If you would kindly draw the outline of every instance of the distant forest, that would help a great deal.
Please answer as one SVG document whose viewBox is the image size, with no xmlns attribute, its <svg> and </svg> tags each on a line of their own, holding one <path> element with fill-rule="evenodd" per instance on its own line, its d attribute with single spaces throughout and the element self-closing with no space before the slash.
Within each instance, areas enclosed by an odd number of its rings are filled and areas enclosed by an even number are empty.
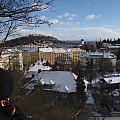
<svg viewBox="0 0 120 120">
<path fill-rule="evenodd" d="M 105 43 L 108 43 L 112 45 L 118 45 L 116 44 L 120 45 L 120 38 L 116 39 L 113 39 L 115 40 L 109 39 L 105 39 L 101 42 Z"/>
</svg>

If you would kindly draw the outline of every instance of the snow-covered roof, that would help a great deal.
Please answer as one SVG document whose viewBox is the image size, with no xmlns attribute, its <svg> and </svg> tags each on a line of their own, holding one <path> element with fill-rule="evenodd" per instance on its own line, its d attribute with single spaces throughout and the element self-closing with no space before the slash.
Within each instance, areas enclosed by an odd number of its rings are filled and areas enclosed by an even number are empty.
<svg viewBox="0 0 120 120">
<path fill-rule="evenodd" d="M 87 92 L 87 99 L 86 104 L 94 104 L 94 100 L 91 93 L 89 92 Z"/>
<path fill-rule="evenodd" d="M 42 70 L 40 71 L 45 70 L 51 70 L 51 67 L 47 66 L 43 66 L 42 64 L 36 65 L 38 64 L 35 65 L 28 70 L 28 72 L 32 71 L 36 72 L 34 71 Z"/>
<path fill-rule="evenodd" d="M 47 62 L 44 60 L 42 61 L 38 60 L 35 64 L 31 64 L 29 68 L 33 67 L 33 65 L 42 65 Z"/>
<path fill-rule="evenodd" d="M 120 73 L 114 72 L 114 73 L 106 75 L 104 75 L 105 78 L 112 77 L 119 77 L 120 75 Z"/>
<path fill-rule="evenodd" d="M 116 49 L 120 48 L 120 46 L 109 46 L 109 48 L 118 48 Z"/>
<path fill-rule="evenodd" d="M 105 117 L 100 120 L 104 120 L 102 119 L 106 120 L 120 120 L 120 117 Z"/>
<path fill-rule="evenodd" d="M 7 54 L 5 54 L 1 55 L 1 58 L 9 57 L 13 55 L 14 54 L 9 53 Z"/>
<path fill-rule="evenodd" d="M 82 50 L 79 48 L 72 48 L 72 50 L 71 48 L 72 52 L 77 52 Z"/>
<path fill-rule="evenodd" d="M 115 114 L 115 113 L 119 114 L 119 111 L 118 113 L 113 111 L 112 114 L 114 114 L 109 116 L 105 115 L 107 116 L 101 114 L 96 111 L 93 111 L 92 114 L 93 116 L 90 117 L 91 120 L 120 120 L 120 116 L 116 115 Z"/>
<path fill-rule="evenodd" d="M 115 58 L 117 57 L 113 54 L 109 52 L 88 52 L 84 53 L 82 56 L 81 54 L 81 58 Z"/>
<path fill-rule="evenodd" d="M 25 78 L 31 78 L 33 73 L 34 75 L 38 74 L 38 72 L 39 70 L 44 71 L 51 70 L 52 68 L 48 66 L 46 66 L 43 64 L 47 62 L 44 60 L 42 61 L 38 60 L 35 64 L 31 64 L 29 68 L 29 70 L 24 72 Z"/>
<path fill-rule="evenodd" d="M 105 80 L 108 84 L 113 84 L 120 83 L 120 73 L 113 73 L 111 74 L 105 75 L 102 77 L 103 76 L 98 76 L 93 82 L 92 80 L 92 84 L 95 85 L 99 84 L 100 80 L 101 79 Z"/>
<path fill-rule="evenodd" d="M 54 87 L 51 89 L 50 90 L 54 91 L 65 92 L 69 93 L 72 92 L 76 92 L 76 84 L 75 79 L 72 73 L 71 72 L 63 71 L 43 71 L 41 72 L 35 76 L 32 80 L 33 81 L 40 80 L 42 84 L 53 85 L 54 82 Z"/>
<path fill-rule="evenodd" d="M 112 77 L 104 78 L 105 81 L 109 84 L 113 84 L 120 83 L 120 76 L 118 77 Z"/>
<path fill-rule="evenodd" d="M 73 75 L 76 80 L 78 76 L 76 74 L 72 73 L 72 75 Z"/>
<path fill-rule="evenodd" d="M 71 50 L 73 49 L 69 48 L 65 50 L 67 51 L 65 52 L 71 53 L 73 51 Z"/>
<path fill-rule="evenodd" d="M 12 52 L 14 52 L 14 49 L 12 48 L 8 48 L 7 51 Z"/>
<path fill-rule="evenodd" d="M 20 50 L 30 52 L 34 52 L 38 51 L 38 48 L 25 47 L 22 47 L 18 49 Z"/>
<path fill-rule="evenodd" d="M 44 52 L 53 52 L 53 49 L 51 48 L 39 48 L 39 51 Z"/>
<path fill-rule="evenodd" d="M 61 48 L 53 48 L 53 52 L 56 53 L 65 53 L 65 49 Z"/>
</svg>

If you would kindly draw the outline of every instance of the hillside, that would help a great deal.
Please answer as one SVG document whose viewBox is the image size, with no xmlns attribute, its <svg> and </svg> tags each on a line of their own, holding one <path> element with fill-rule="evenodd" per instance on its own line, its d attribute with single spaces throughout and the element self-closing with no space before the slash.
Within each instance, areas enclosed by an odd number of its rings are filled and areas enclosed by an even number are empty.
<svg viewBox="0 0 120 120">
<path fill-rule="evenodd" d="M 61 43 L 61 41 L 60 41 L 55 38 L 50 36 L 40 35 L 28 35 L 30 36 L 26 36 L 18 38 L 12 39 L 8 41 L 5 41 L 5 46 L 10 47 L 16 46 L 19 45 L 24 45 L 33 44 L 46 43 L 50 43 L 50 42 L 54 44 Z"/>
</svg>

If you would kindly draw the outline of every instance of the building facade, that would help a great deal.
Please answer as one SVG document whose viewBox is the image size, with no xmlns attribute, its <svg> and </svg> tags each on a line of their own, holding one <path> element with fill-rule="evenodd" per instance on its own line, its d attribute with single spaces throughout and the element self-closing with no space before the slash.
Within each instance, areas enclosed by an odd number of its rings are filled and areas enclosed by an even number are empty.
<svg viewBox="0 0 120 120">
<path fill-rule="evenodd" d="M 51 64 L 53 65 L 55 62 L 56 61 L 62 62 L 65 63 L 69 63 L 70 62 L 76 64 L 78 61 L 80 55 L 86 52 L 85 51 L 85 50 L 78 48 L 70 48 L 66 49 L 62 48 L 39 48 L 39 59 L 43 59 L 47 61 Z"/>
<path fill-rule="evenodd" d="M 82 55 L 81 56 L 79 60 L 81 65 L 86 66 L 89 64 L 92 64 L 94 69 L 94 70 L 99 71 L 100 70 L 104 70 L 111 71 L 112 69 L 112 71 L 116 69 L 116 63 L 117 57 L 113 54 L 109 52 L 87 52 Z"/>
<path fill-rule="evenodd" d="M 44 60 L 49 62 L 50 64 L 54 64 L 54 58 L 55 60 L 54 55 L 54 53 L 52 48 L 39 48 L 39 59 L 44 59 Z"/>
<path fill-rule="evenodd" d="M 38 49 L 36 48 L 23 48 L 21 49 L 22 53 L 22 59 L 24 68 L 29 67 L 29 65 L 36 62 L 39 58 Z"/>
<path fill-rule="evenodd" d="M 8 70 L 10 66 L 10 64 L 9 61 L 10 63 L 9 56 L 4 56 L 3 58 L 3 55 L 0 59 L 0 68 L 2 68 L 6 70 Z"/>
<path fill-rule="evenodd" d="M 81 54 L 85 53 L 85 51 L 79 48 L 72 48 L 72 61 L 73 63 L 77 63 L 79 59 L 80 55 L 83 55 Z"/>
<path fill-rule="evenodd" d="M 10 48 L 6 48 L 5 51 L 4 49 L 0 57 L 0 67 L 7 70 L 9 69 L 12 70 L 18 69 L 16 70 L 23 70 L 23 56 L 22 51 L 19 51 L 19 50 L 15 48 L 11 48 L 10 50 Z"/>
<path fill-rule="evenodd" d="M 52 66 L 55 62 L 56 61 L 63 62 L 62 64 L 68 63 L 71 62 L 72 64 L 76 64 L 78 62 L 79 56 L 85 52 L 86 51 L 79 48 L 71 48 L 67 49 L 59 48 L 49 48 L 51 47 L 47 48 L 29 48 L 25 47 L 27 48 L 22 48 L 23 64 L 24 67 L 28 67 L 30 64 L 34 63 L 38 60 L 44 60 L 51 64 Z"/>
</svg>

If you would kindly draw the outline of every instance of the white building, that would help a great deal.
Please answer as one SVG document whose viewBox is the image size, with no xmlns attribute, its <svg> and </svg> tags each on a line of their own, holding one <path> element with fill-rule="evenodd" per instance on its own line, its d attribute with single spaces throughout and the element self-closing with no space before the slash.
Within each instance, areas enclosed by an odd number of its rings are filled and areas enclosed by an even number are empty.
<svg viewBox="0 0 120 120">
<path fill-rule="evenodd" d="M 82 65 L 86 66 L 88 62 L 92 62 L 94 66 L 94 69 L 99 70 L 104 68 L 105 69 L 110 70 L 114 70 L 116 67 L 116 61 L 117 57 L 113 54 L 109 52 L 105 51 L 107 52 L 104 51 L 102 52 L 87 52 L 81 55 L 79 60 Z"/>
<path fill-rule="evenodd" d="M 24 74 L 25 76 L 25 78 L 30 78 L 38 74 L 39 72 L 44 71 L 48 71 L 52 69 L 51 67 L 47 66 L 46 66 L 43 64 L 47 62 L 45 61 L 38 61 L 34 64 L 31 64 L 27 72 L 26 70 Z"/>
<path fill-rule="evenodd" d="M 99 83 L 103 81 L 104 81 L 108 84 L 114 87 L 115 85 L 115 87 L 118 86 L 116 87 L 120 89 L 119 87 L 120 83 L 120 74 L 118 73 L 112 73 L 114 74 L 110 74 L 102 76 L 97 77 L 93 82 L 92 80 L 92 84 L 95 86 L 98 86 L 99 88 Z"/>
<path fill-rule="evenodd" d="M 77 79 L 76 75 L 73 74 L 73 73 L 66 71 L 43 71 L 38 74 L 30 81 L 26 84 L 24 86 L 25 88 L 30 90 L 35 88 L 34 87 L 34 86 L 39 84 L 43 86 L 44 90 L 59 91 L 57 92 L 68 93 L 75 93 L 76 91 L 76 79 Z M 86 87 L 88 83 L 85 80 L 85 82 Z"/>
<path fill-rule="evenodd" d="M 18 64 L 21 70 L 22 68 L 22 64 L 23 66 L 22 60 L 19 58 L 22 58 L 21 53 L 21 52 L 14 48 L 9 48 L 7 49 L 3 49 L 3 50 L 0 57 L 0 67 L 4 69 L 11 69 L 11 70 L 15 68 L 17 66 L 18 68 Z"/>
<path fill-rule="evenodd" d="M 76 84 L 75 79 L 76 79 L 71 72 L 61 71 L 43 71 L 41 72 L 34 77 L 30 82 L 25 85 L 26 87 L 24 88 L 29 89 L 34 89 L 34 84 L 35 86 L 38 82 L 39 83 L 44 86 L 44 90 L 48 90 L 62 92 L 64 93 L 65 91 L 65 93 L 76 92 Z"/>
<path fill-rule="evenodd" d="M 104 79 L 108 84 L 120 84 L 120 74 L 108 74 L 110 75 L 106 75 L 105 74 Z"/>
</svg>

